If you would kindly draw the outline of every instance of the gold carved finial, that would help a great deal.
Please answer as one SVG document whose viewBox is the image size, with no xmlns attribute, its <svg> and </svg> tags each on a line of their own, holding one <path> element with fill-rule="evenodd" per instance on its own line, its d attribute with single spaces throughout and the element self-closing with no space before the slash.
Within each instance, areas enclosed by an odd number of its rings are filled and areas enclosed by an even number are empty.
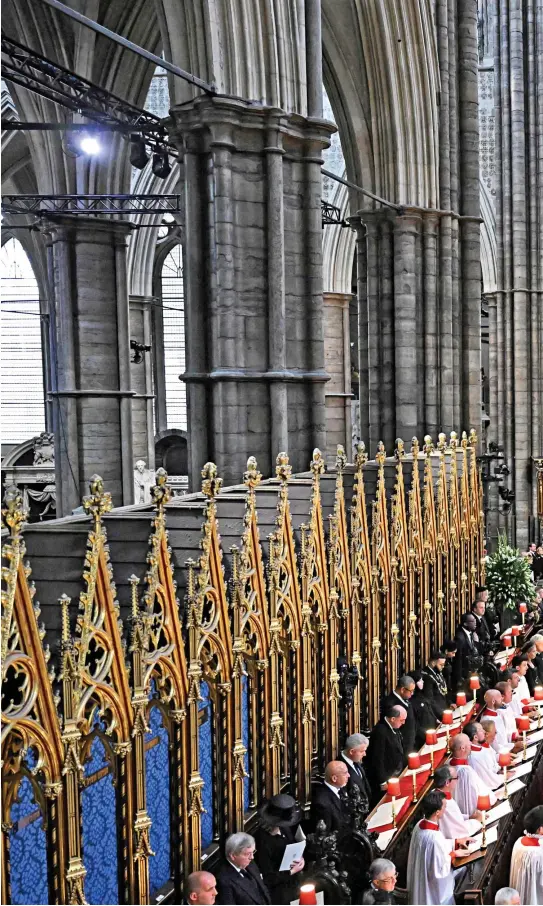
<svg viewBox="0 0 543 906">
<path fill-rule="evenodd" d="M 159 468 L 156 472 L 155 477 L 156 483 L 153 487 L 151 492 L 156 509 L 160 514 L 163 510 L 164 506 L 168 503 L 171 498 L 171 489 L 167 486 L 168 475 L 165 469 Z"/>
<path fill-rule="evenodd" d="M 451 430 L 449 445 L 451 449 L 451 450 L 456 451 L 456 450 L 458 446 L 458 436 L 456 432 Z"/>
<path fill-rule="evenodd" d="M 441 431 L 438 436 L 438 442 L 437 447 L 440 453 L 443 454 L 446 452 L 447 447 L 447 443 L 446 434 Z"/>
<path fill-rule="evenodd" d="M 243 477 L 244 483 L 251 491 L 262 481 L 262 475 L 258 470 L 256 457 L 250 456 L 247 461 L 247 467 Z"/>
<path fill-rule="evenodd" d="M 424 443 L 423 450 L 426 455 L 431 454 L 434 450 L 434 445 L 431 436 L 427 434 L 424 438 Z"/>
<path fill-rule="evenodd" d="M 478 440 L 478 438 L 475 429 L 471 428 L 469 435 L 469 445 L 474 448 L 476 448 Z"/>
<path fill-rule="evenodd" d="M 403 440 L 399 437 L 396 441 L 395 458 L 397 462 L 401 462 L 405 456 L 405 448 Z"/>
<path fill-rule="evenodd" d="M 131 615 L 133 620 L 139 620 L 139 610 L 138 591 L 137 586 L 139 585 L 140 579 L 134 574 L 129 577 L 129 581 L 131 586 Z"/>
<path fill-rule="evenodd" d="M 375 458 L 379 466 L 383 468 L 386 457 L 386 453 L 383 441 L 379 441 Z"/>
<path fill-rule="evenodd" d="M 219 493 L 222 485 L 222 479 L 217 476 L 217 467 L 215 463 L 207 462 L 201 471 L 202 483 L 202 493 L 212 501 Z"/>
<path fill-rule="evenodd" d="M 344 470 L 347 463 L 347 459 L 343 445 L 337 445 L 336 460 L 336 469 L 338 473 L 343 473 Z"/>
<path fill-rule="evenodd" d="M 86 513 L 92 515 L 96 524 L 100 523 L 102 515 L 112 510 L 113 506 L 111 495 L 109 492 L 105 492 L 102 478 L 96 474 L 91 477 L 89 484 L 90 495 L 83 498 L 83 507 Z"/>
<path fill-rule="evenodd" d="M 468 444 L 468 436 L 466 431 L 464 430 L 462 433 L 461 445 L 464 450 L 467 450 Z"/>
<path fill-rule="evenodd" d="M 276 477 L 285 485 L 288 481 L 292 472 L 292 468 L 289 463 L 288 453 L 282 452 L 278 454 L 276 461 Z"/>
<path fill-rule="evenodd" d="M 315 479 L 319 477 L 323 473 L 325 469 L 325 465 L 323 457 L 319 448 L 315 448 L 313 452 L 313 457 L 311 461 L 311 470 Z"/>
<path fill-rule="evenodd" d="M 359 441 L 356 446 L 355 465 L 357 470 L 361 470 L 367 461 L 368 457 L 364 441 Z"/>
<path fill-rule="evenodd" d="M 413 437 L 412 440 L 411 452 L 414 458 L 418 457 L 420 451 L 420 447 L 419 442 L 417 437 Z"/>
<path fill-rule="evenodd" d="M 16 485 L 12 485 L 6 489 L 4 500 L 4 507 L 2 510 L 2 516 L 5 523 L 9 528 L 12 539 L 20 534 L 21 528 L 28 516 L 28 511 L 24 508 L 22 493 Z"/>
<path fill-rule="evenodd" d="M 61 617 L 62 621 L 61 640 L 63 646 L 69 645 L 71 642 L 70 621 L 69 616 L 69 606 L 71 602 L 71 598 L 64 593 L 59 599 L 59 603 L 61 607 Z"/>
</svg>

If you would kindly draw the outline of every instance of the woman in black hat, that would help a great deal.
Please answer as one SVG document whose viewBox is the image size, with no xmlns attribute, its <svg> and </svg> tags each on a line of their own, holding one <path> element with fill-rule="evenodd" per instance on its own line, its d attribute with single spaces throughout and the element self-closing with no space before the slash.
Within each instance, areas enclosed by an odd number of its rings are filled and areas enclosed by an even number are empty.
<svg viewBox="0 0 543 906">
<path fill-rule="evenodd" d="M 304 867 L 304 858 L 292 864 L 289 870 L 279 871 L 287 845 L 295 842 L 302 813 L 294 798 L 286 794 L 278 794 L 265 803 L 259 810 L 259 827 L 255 833 L 256 847 L 255 859 L 265 882 L 271 894 L 273 904 L 288 904 L 299 896 L 299 888 L 302 881 L 299 873 Z"/>
</svg>

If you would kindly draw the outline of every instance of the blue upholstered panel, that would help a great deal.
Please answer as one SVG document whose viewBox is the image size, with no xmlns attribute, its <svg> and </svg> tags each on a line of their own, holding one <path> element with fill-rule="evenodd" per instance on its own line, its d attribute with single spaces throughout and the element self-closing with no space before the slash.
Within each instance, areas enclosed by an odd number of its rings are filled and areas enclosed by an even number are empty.
<svg viewBox="0 0 543 906">
<path fill-rule="evenodd" d="M 104 746 L 99 738 L 95 737 L 92 743 L 90 760 L 85 764 L 85 778 L 91 781 L 82 791 L 82 840 L 83 860 L 87 873 L 85 880 L 85 890 L 87 901 L 91 904 L 119 904 L 118 874 L 116 796 L 109 764 L 107 760 Z M 108 767 L 108 772 L 101 777 L 99 772 Z"/>
<path fill-rule="evenodd" d="M 48 892 L 46 837 L 43 828 L 43 818 L 38 808 L 31 782 L 27 777 L 23 777 L 19 786 L 18 799 L 11 808 L 11 820 L 13 824 L 10 834 L 10 859 L 11 869 L 10 876 L 13 904 L 45 904 L 49 903 Z M 35 761 L 32 751 L 28 751 L 27 766 L 32 769 Z"/>
<path fill-rule="evenodd" d="M 150 837 L 151 848 L 155 855 L 150 857 L 149 863 L 150 881 L 150 890 L 153 896 L 171 877 L 171 843 L 170 798 L 169 745 L 168 731 L 163 724 L 162 715 L 158 707 L 153 707 L 150 712 L 149 719 L 150 732 L 146 734 L 146 756 L 147 810 L 152 822 Z"/>
<path fill-rule="evenodd" d="M 206 847 L 212 842 L 213 836 L 213 764 L 212 741 L 212 705 L 209 694 L 209 687 L 204 681 L 200 688 L 200 693 L 203 700 L 199 702 L 199 712 L 205 711 L 205 715 L 200 714 L 199 735 L 199 756 L 200 774 L 204 780 L 203 797 L 203 804 L 206 811 L 202 815 L 201 823 L 202 833 L 202 846 Z"/>
<path fill-rule="evenodd" d="M 249 807 L 250 783 L 249 772 L 249 746 L 250 742 L 249 735 L 249 695 L 248 680 L 247 676 L 242 676 L 242 737 L 244 745 L 247 750 L 244 760 L 245 764 L 245 768 L 247 775 L 244 780 L 244 809 L 247 811 Z"/>
</svg>

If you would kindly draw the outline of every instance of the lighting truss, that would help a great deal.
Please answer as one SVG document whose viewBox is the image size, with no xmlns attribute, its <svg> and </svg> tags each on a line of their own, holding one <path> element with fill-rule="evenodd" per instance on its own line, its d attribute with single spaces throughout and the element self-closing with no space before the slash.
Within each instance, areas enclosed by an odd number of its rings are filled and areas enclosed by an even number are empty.
<svg viewBox="0 0 543 906">
<path fill-rule="evenodd" d="M 1 45 L 3 78 L 106 127 L 112 128 L 126 127 L 125 138 L 129 138 L 129 131 L 143 131 L 146 142 L 156 151 L 166 150 L 176 154 L 176 147 L 167 141 L 165 128 L 158 117 L 124 100 L 6 36 L 2 36 Z"/>
<path fill-rule="evenodd" d="M 32 214 L 40 216 L 47 214 L 108 214 L 141 213 L 154 214 L 180 211 L 179 195 L 143 195 L 115 194 L 111 195 L 2 195 L 2 212 L 11 215 L 27 215 Z"/>
<path fill-rule="evenodd" d="M 349 225 L 343 218 L 341 214 L 341 210 L 336 206 L 324 200 L 321 200 L 322 226 L 329 225 L 337 225 L 345 227 L 349 227 Z"/>
</svg>

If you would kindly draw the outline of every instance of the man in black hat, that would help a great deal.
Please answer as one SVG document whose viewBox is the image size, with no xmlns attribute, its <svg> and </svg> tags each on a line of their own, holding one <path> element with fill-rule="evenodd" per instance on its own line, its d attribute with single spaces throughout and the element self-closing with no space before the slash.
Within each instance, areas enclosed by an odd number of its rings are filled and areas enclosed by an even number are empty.
<svg viewBox="0 0 543 906">
<path fill-rule="evenodd" d="M 256 844 L 256 861 L 261 872 L 264 882 L 269 890 L 274 904 L 287 904 L 298 898 L 299 887 L 302 882 L 300 873 L 304 867 L 304 857 L 291 863 L 288 869 L 280 871 L 286 846 L 303 837 L 299 824 L 302 817 L 302 810 L 298 807 L 294 798 L 287 794 L 277 794 L 259 809 L 259 826 L 255 834 Z"/>
</svg>

